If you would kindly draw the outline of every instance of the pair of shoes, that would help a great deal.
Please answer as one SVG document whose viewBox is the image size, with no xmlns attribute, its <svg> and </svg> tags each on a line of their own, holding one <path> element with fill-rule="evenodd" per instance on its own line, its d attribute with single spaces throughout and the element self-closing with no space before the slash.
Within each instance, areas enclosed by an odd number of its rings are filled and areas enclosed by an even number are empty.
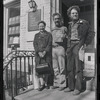
<svg viewBox="0 0 100 100">
<path fill-rule="evenodd" d="M 38 90 L 38 91 L 42 91 L 45 87 L 45 85 L 41 85 L 39 89 Z"/>
<path fill-rule="evenodd" d="M 51 86 L 51 90 L 52 89 L 60 88 L 58 86 Z"/>
<path fill-rule="evenodd" d="M 73 89 L 72 91 L 69 87 L 65 89 L 64 92 L 69 92 L 73 91 Z"/>
<path fill-rule="evenodd" d="M 61 91 L 65 89 L 67 87 L 59 87 L 58 90 Z"/>
<path fill-rule="evenodd" d="M 73 93 L 73 95 L 79 95 L 80 93 L 80 91 L 75 89 Z"/>
</svg>

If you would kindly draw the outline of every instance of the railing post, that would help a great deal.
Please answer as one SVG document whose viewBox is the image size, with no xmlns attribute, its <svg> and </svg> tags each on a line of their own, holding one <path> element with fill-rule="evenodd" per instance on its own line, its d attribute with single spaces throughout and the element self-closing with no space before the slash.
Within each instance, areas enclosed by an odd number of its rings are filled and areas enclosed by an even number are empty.
<svg viewBox="0 0 100 100">
<path fill-rule="evenodd" d="M 26 58 L 24 56 L 24 75 L 25 83 L 25 87 L 27 87 L 26 80 L 26 76 L 27 78 L 26 73 Z"/>
<path fill-rule="evenodd" d="M 23 86 L 22 79 L 22 70 L 21 66 L 22 68 L 21 63 L 21 57 L 19 58 L 20 60 L 20 80 L 21 88 Z"/>
<path fill-rule="evenodd" d="M 15 57 L 15 95 L 17 95 L 17 57 Z"/>
<path fill-rule="evenodd" d="M 6 100 L 5 91 L 4 79 L 3 81 L 3 100 Z"/>
<path fill-rule="evenodd" d="M 30 68 L 29 61 L 29 56 L 28 58 L 28 85 L 30 85 L 30 69 L 29 66 Z"/>
<path fill-rule="evenodd" d="M 32 70 L 32 84 L 34 80 L 33 79 L 33 56 L 32 59 L 32 68 L 31 66 Z"/>
<path fill-rule="evenodd" d="M 6 84 L 8 90 L 8 67 L 7 65 L 6 74 Z"/>
<path fill-rule="evenodd" d="M 14 95 L 12 94 L 14 94 L 13 87 L 13 79 L 12 75 L 13 77 L 12 73 L 13 69 L 12 71 L 12 59 L 10 64 L 11 66 L 11 90 L 12 100 L 13 100 Z"/>
</svg>

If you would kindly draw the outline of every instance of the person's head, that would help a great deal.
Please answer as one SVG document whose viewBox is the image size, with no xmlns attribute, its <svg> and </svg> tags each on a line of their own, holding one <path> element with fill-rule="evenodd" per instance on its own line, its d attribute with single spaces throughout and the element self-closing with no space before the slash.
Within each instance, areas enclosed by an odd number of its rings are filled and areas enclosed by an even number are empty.
<svg viewBox="0 0 100 100">
<path fill-rule="evenodd" d="M 54 13 L 53 16 L 53 20 L 56 26 L 59 27 L 62 25 L 62 17 L 60 13 Z"/>
<path fill-rule="evenodd" d="M 74 21 L 78 20 L 79 18 L 80 8 L 77 6 L 72 6 L 67 10 L 67 14 L 70 19 Z"/>
<path fill-rule="evenodd" d="M 40 32 L 43 32 L 45 30 L 46 24 L 44 21 L 40 21 L 38 24 L 38 25 Z"/>
</svg>

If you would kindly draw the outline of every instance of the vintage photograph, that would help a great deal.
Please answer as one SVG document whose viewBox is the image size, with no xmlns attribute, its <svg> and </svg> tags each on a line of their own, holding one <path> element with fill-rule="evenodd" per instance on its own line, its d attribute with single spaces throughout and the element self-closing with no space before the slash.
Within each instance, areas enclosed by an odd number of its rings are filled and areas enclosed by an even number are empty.
<svg viewBox="0 0 100 100">
<path fill-rule="evenodd" d="M 3 0 L 3 91 L 4 89 L 3 96 L 3 100 L 68 100 L 97 100 L 97 0 Z"/>
</svg>

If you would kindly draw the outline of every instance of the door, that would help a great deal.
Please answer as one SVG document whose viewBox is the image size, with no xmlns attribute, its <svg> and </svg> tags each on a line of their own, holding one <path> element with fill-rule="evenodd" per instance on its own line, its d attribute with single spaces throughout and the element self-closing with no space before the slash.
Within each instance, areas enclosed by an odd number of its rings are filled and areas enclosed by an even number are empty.
<svg viewBox="0 0 100 100">
<path fill-rule="evenodd" d="M 79 15 L 80 19 L 84 19 L 88 21 L 90 25 L 92 30 L 94 31 L 94 0 L 85 0 L 81 1 L 77 0 L 62 0 L 61 4 L 60 2 L 61 6 L 60 5 L 61 9 L 61 13 L 64 21 L 64 26 L 68 27 L 68 22 L 70 21 L 67 15 L 67 10 L 70 6 L 77 5 L 80 7 L 80 14 Z M 89 48 L 94 48 L 94 38 L 92 42 L 88 47 Z"/>
</svg>

